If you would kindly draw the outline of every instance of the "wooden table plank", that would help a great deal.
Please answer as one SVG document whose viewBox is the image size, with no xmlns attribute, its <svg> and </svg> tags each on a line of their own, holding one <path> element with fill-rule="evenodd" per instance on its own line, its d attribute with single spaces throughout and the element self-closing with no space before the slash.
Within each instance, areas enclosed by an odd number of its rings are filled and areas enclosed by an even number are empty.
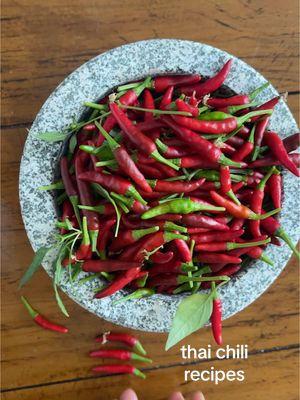
<svg viewBox="0 0 300 400">
<path fill-rule="evenodd" d="M 122 2 L 112 0 L 108 8 L 103 0 L 98 1 L 96 7 L 94 1 L 52 0 L 41 5 L 38 0 L 25 0 L 11 4 L 8 0 L 3 3 L 3 33 L 6 38 L 3 48 L 3 110 L 2 125 L 18 124 L 32 121 L 39 108 L 51 92 L 62 79 L 82 63 L 108 49 L 133 41 L 149 38 L 166 37 L 187 39 L 204 42 L 224 49 L 240 57 L 264 74 L 280 91 L 297 90 L 298 63 L 296 62 L 299 52 L 296 28 L 298 21 L 296 0 L 278 1 L 275 8 L 273 0 L 265 0 L 263 7 L 260 1 L 246 2 L 227 1 L 224 5 L 217 2 L 206 2 L 204 7 L 196 0 L 181 3 L 175 0 L 164 2 L 135 1 L 129 0 Z M 49 18 L 56 23 L 48 24 Z"/>
<path fill-rule="evenodd" d="M 299 365 L 297 349 L 291 349 L 251 355 L 247 361 L 243 362 L 232 360 L 195 363 L 190 366 L 173 366 L 157 370 L 152 370 L 147 373 L 147 382 L 142 382 L 135 378 L 125 376 L 93 377 L 85 380 L 32 388 L 3 393 L 3 400 L 34 400 L 38 399 L 65 400 L 73 399 L 76 393 L 76 400 L 101 400 L 116 399 L 126 387 L 131 387 L 135 390 L 142 400 L 166 400 L 168 395 L 175 390 L 180 390 L 184 395 L 188 396 L 196 390 L 202 390 L 205 394 L 207 399 L 238 400 L 266 399 L 279 400 L 283 399 L 298 400 L 298 386 L 299 378 L 297 371 Z M 244 383 L 224 381 L 216 385 L 210 382 L 185 382 L 184 375 L 186 370 L 210 371 L 212 367 L 216 370 L 231 371 L 244 370 L 246 379 Z M 145 389 L 145 384 L 148 386 L 151 390 Z M 272 365 L 272 373 L 269 372 Z"/>
</svg>

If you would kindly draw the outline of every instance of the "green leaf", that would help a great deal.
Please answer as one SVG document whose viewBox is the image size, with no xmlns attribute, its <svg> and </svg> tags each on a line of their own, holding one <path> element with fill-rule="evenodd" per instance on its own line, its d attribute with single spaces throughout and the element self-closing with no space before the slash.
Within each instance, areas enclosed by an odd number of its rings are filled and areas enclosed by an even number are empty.
<svg viewBox="0 0 300 400">
<path fill-rule="evenodd" d="M 76 135 L 72 135 L 69 142 L 69 153 L 73 154 L 75 149 L 77 145 L 77 137 Z"/>
<path fill-rule="evenodd" d="M 165 350 L 169 349 L 184 338 L 189 335 L 201 328 L 203 326 L 209 321 L 212 312 L 213 302 L 213 293 L 207 294 L 194 294 L 182 300 L 176 312 L 170 332 L 166 343 Z"/>
<path fill-rule="evenodd" d="M 57 142 L 62 141 L 66 139 L 68 135 L 64 133 L 60 132 L 45 132 L 43 133 L 38 133 L 36 137 L 41 140 L 48 142 Z"/>
<path fill-rule="evenodd" d="M 69 317 L 69 315 L 58 292 L 57 286 L 54 282 L 54 285 L 55 297 L 58 305 L 63 314 L 67 317 Z"/>
<path fill-rule="evenodd" d="M 21 279 L 19 284 L 19 288 L 23 287 L 31 278 L 36 271 L 37 271 L 41 264 L 45 256 L 50 249 L 51 248 L 45 247 L 41 247 L 36 252 L 32 262 L 25 273 Z"/>
<path fill-rule="evenodd" d="M 59 283 L 61 278 L 62 272 L 62 265 L 61 263 L 63 258 L 66 254 L 67 246 L 69 244 L 65 244 L 61 246 L 60 246 L 58 251 L 58 255 L 55 261 L 54 262 L 54 267 L 55 269 L 54 274 L 53 285 L 55 293 L 55 297 L 58 305 L 60 309 L 65 316 L 69 317 L 69 315 L 63 303 L 59 294 L 57 286 Z"/>
</svg>

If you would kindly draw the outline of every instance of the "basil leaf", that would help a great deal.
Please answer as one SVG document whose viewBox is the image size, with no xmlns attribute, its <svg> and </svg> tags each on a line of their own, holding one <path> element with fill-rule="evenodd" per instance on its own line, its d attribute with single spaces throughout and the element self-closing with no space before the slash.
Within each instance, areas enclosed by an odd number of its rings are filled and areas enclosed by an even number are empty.
<svg viewBox="0 0 300 400">
<path fill-rule="evenodd" d="M 44 132 L 46 133 L 41 133 L 36 136 L 39 139 L 48 142 L 57 142 L 65 140 L 67 136 L 67 134 L 59 132 Z"/>
<path fill-rule="evenodd" d="M 169 349 L 184 338 L 199 329 L 207 323 L 210 318 L 212 312 L 213 302 L 213 293 L 207 294 L 194 294 L 182 300 L 176 312 L 170 332 L 166 343 L 165 350 Z"/>
<path fill-rule="evenodd" d="M 31 278 L 36 271 L 37 271 L 41 264 L 45 256 L 50 249 L 51 248 L 45 247 L 40 247 L 35 254 L 32 262 L 25 273 L 21 279 L 19 284 L 19 288 L 20 288 L 26 284 Z"/>
</svg>

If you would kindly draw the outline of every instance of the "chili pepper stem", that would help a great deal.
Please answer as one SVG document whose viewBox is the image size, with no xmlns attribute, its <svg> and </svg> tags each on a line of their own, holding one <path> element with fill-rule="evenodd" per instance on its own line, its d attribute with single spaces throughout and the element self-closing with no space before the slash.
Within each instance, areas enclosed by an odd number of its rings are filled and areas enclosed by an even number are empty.
<svg viewBox="0 0 300 400">
<path fill-rule="evenodd" d="M 271 242 L 271 240 L 272 239 L 268 238 L 267 239 L 255 242 L 251 242 L 247 243 L 248 242 L 243 243 L 229 242 L 227 244 L 227 250 L 231 250 L 241 248 L 254 247 L 263 245 Z"/>
<path fill-rule="evenodd" d="M 91 242 L 91 244 L 92 252 L 96 252 L 97 250 L 97 240 L 99 232 L 99 230 L 89 230 L 89 235 Z"/>
<path fill-rule="evenodd" d="M 74 210 L 75 215 L 80 229 L 82 229 L 82 224 L 80 214 L 78 207 L 79 201 L 78 196 L 70 196 L 69 198 Z"/>
<path fill-rule="evenodd" d="M 38 312 L 34 310 L 27 300 L 24 296 L 21 296 L 21 300 L 28 311 L 30 315 L 34 320 L 38 314 Z"/>
<path fill-rule="evenodd" d="M 135 375 L 143 379 L 146 379 L 146 375 L 139 370 L 140 369 L 134 368 L 133 372 L 134 374 Z"/>
<path fill-rule="evenodd" d="M 271 84 L 268 82 L 265 83 L 251 92 L 248 96 L 251 101 L 255 99 L 258 95 L 260 93 Z"/>
<path fill-rule="evenodd" d="M 241 205 L 241 203 L 232 190 L 231 188 L 227 193 L 226 193 L 229 198 L 238 205 Z"/>
<path fill-rule="evenodd" d="M 255 161 L 257 158 L 260 152 L 261 148 L 260 146 L 255 146 L 253 152 L 252 156 L 251 161 Z"/>
<path fill-rule="evenodd" d="M 147 354 L 146 350 L 145 350 L 140 342 L 140 341 L 137 340 L 133 347 L 133 348 L 135 352 L 139 352 L 140 354 L 145 355 Z"/>
<path fill-rule="evenodd" d="M 130 186 L 126 194 L 131 195 L 134 199 L 138 200 L 141 204 L 146 205 L 147 203 L 142 197 L 138 191 L 132 186 Z"/>
<path fill-rule="evenodd" d="M 242 164 L 238 162 L 233 161 L 222 154 L 219 160 L 220 163 L 224 165 L 230 166 L 238 168 L 241 168 L 242 166 Z"/>
<path fill-rule="evenodd" d="M 260 261 L 261 260 L 266 263 L 272 266 L 274 266 L 274 264 L 269 257 L 268 257 L 264 254 L 263 253 L 260 257 Z"/>
<path fill-rule="evenodd" d="M 280 212 L 281 210 L 281 208 L 277 208 L 277 209 L 272 210 L 264 214 L 256 214 L 252 212 L 250 213 L 248 217 L 249 219 L 258 220 L 262 220 L 267 218 L 275 214 Z"/>
<path fill-rule="evenodd" d="M 286 243 L 290 248 L 298 259 L 300 259 L 300 253 L 297 249 L 296 247 L 292 242 L 290 238 L 284 230 L 283 228 L 278 228 L 276 232 L 276 236 L 280 237 L 280 238 L 286 242 Z"/>
<path fill-rule="evenodd" d="M 164 158 L 158 151 L 159 150 L 156 150 L 152 152 L 150 156 L 156 160 L 157 161 L 163 164 L 167 165 L 172 168 L 176 170 L 177 171 L 179 170 L 179 166 L 178 166 L 174 164 L 169 160 Z"/>
<path fill-rule="evenodd" d="M 151 363 L 153 362 L 150 358 L 144 357 L 140 355 L 135 353 L 131 353 L 131 359 L 134 360 L 135 360 L 147 363 Z"/>
</svg>

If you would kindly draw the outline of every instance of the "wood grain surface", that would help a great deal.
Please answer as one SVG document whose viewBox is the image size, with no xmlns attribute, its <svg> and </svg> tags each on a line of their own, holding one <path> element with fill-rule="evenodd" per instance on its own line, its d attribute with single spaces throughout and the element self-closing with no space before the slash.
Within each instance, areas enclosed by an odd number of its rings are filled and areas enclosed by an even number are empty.
<svg viewBox="0 0 300 400">
<path fill-rule="evenodd" d="M 141 400 L 165 400 L 172 390 L 180 389 L 187 397 L 194 391 L 201 388 L 210 400 L 278 399 L 298 400 L 298 344 L 299 340 L 298 319 L 298 265 L 293 257 L 282 274 L 263 296 L 245 310 L 224 322 L 224 335 L 227 345 L 248 344 L 250 353 L 249 360 L 203 361 L 181 359 L 178 346 L 166 353 L 163 349 L 167 335 L 135 332 L 143 342 L 154 362 L 147 370 L 146 382 L 123 376 L 93 376 L 89 369 L 96 363 L 87 356 L 88 351 L 95 348 L 94 338 L 97 333 L 117 328 L 111 324 L 97 318 L 63 296 L 72 317 L 67 322 L 57 311 L 50 280 L 43 270 L 39 271 L 22 293 L 27 294 L 33 303 L 51 318 L 69 326 L 71 334 L 64 336 L 41 330 L 33 324 L 24 311 L 17 288 L 18 281 L 33 255 L 21 219 L 18 200 L 18 178 L 20 157 L 29 127 L 39 109 L 54 88 L 72 71 L 84 62 L 108 49 L 125 43 L 148 38 L 180 38 L 204 42 L 226 50 L 243 59 L 261 72 L 281 92 L 289 90 L 288 103 L 295 117 L 299 120 L 299 47 L 298 30 L 299 6 L 296 0 L 232 1 L 186 1 L 74 0 L 40 2 L 36 0 L 4 0 L 2 4 L 2 143 L 1 154 L 2 180 L 1 184 L 2 246 L 2 398 L 11 400 L 64 399 L 112 400 L 117 398 L 128 385 L 137 390 Z M 243 383 L 225 381 L 219 384 L 184 381 L 184 370 L 206 370 L 212 367 L 226 371 L 244 369 L 246 378 Z M 183 342 L 202 348 L 210 342 L 214 347 L 209 329 L 204 329 Z"/>
</svg>

